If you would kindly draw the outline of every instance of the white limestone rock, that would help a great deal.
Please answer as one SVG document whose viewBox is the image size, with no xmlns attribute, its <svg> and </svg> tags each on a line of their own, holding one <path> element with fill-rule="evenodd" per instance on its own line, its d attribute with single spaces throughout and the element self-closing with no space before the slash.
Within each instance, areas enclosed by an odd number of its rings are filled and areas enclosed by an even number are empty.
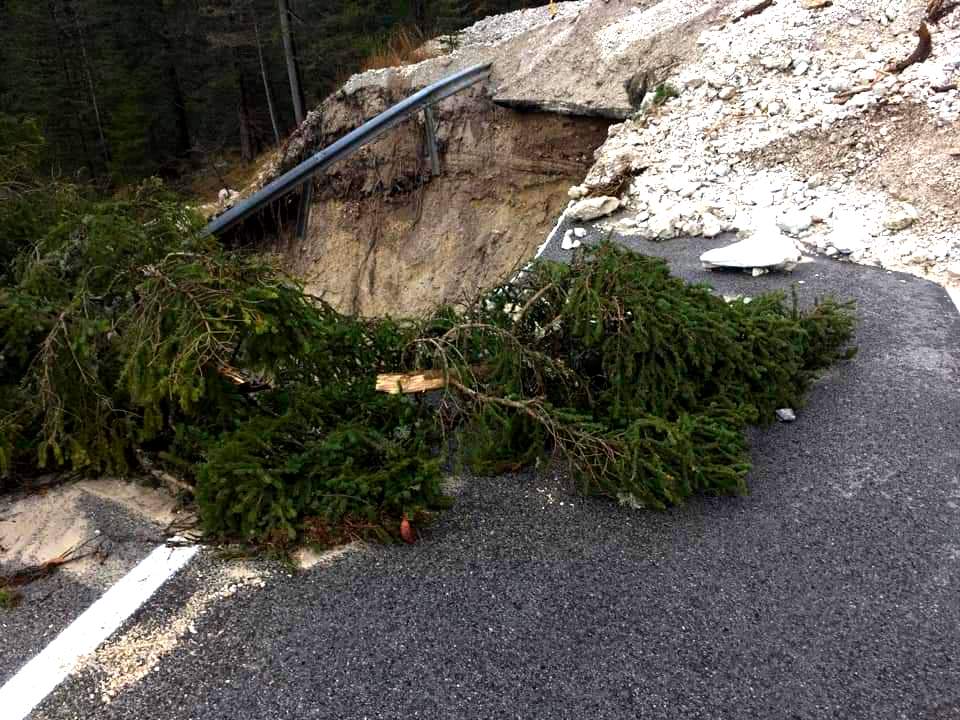
<svg viewBox="0 0 960 720">
<path fill-rule="evenodd" d="M 830 201 L 822 199 L 813 203 L 808 210 L 812 221 L 816 223 L 823 223 L 830 219 L 834 211 L 833 205 Z"/>
<path fill-rule="evenodd" d="M 810 228 L 813 222 L 811 214 L 801 210 L 794 209 L 789 211 L 777 219 L 777 226 L 785 233 L 795 237 L 799 235 Z"/>
<path fill-rule="evenodd" d="M 218 202 L 220 206 L 225 207 L 233 205 L 240 196 L 239 192 L 230 188 L 222 188 L 218 194 Z"/>
<path fill-rule="evenodd" d="M 779 421 L 787 423 L 796 421 L 796 416 L 794 410 L 790 408 L 782 408 L 776 410 L 776 415 Z"/>
<path fill-rule="evenodd" d="M 758 231 L 748 238 L 724 247 L 716 248 L 703 253 L 699 258 L 705 269 L 729 268 L 752 269 L 776 269 L 790 271 L 801 261 L 802 255 L 791 240 L 775 230 Z"/>
<path fill-rule="evenodd" d="M 891 207 L 885 220 L 884 225 L 888 230 L 895 231 L 903 230 L 914 224 L 920 218 L 920 212 L 916 207 L 908 203 L 902 202 Z"/>
<path fill-rule="evenodd" d="M 723 226 L 721 220 L 710 212 L 707 212 L 702 215 L 702 233 L 705 237 L 712 238 L 723 232 Z"/>
<path fill-rule="evenodd" d="M 567 217 L 575 221 L 590 221 L 610 214 L 619 208 L 621 203 L 618 198 L 607 196 L 593 197 L 580 200 L 574 203 L 566 212 Z"/>
<path fill-rule="evenodd" d="M 575 239 L 573 230 L 567 230 L 561 242 L 561 249 L 567 251 L 580 247 L 581 243 L 578 239 Z"/>
</svg>

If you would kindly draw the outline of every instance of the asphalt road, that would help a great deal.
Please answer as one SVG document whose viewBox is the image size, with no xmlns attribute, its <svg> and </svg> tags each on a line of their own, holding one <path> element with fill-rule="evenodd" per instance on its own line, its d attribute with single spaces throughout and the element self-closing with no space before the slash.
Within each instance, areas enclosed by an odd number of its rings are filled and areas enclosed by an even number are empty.
<svg viewBox="0 0 960 720">
<path fill-rule="evenodd" d="M 48 576 L 20 588 L 23 602 L 13 609 L 0 609 L 0 687 L 28 661 L 36 655 L 110 587 L 166 538 L 161 528 L 113 503 L 91 494 L 83 497 L 76 507 L 76 514 L 87 522 L 90 544 L 80 552 L 100 549 L 101 557 L 90 562 L 80 574 L 74 572 L 74 566 L 67 566 Z M 16 502 L 20 495 L 14 493 L 0 497 L 0 523 L 16 515 Z M 9 561 L 4 549 L 0 547 L 0 574 L 11 574 L 23 569 L 22 565 Z M 4 719 L 3 710 L 0 706 L 0 720 Z"/>
<path fill-rule="evenodd" d="M 414 547 L 367 547 L 296 576 L 266 563 L 265 588 L 247 587 L 190 615 L 192 626 L 146 675 L 103 704 L 102 689 L 111 667 L 91 667 L 68 680 L 34 713 L 36 718 L 158 719 L 397 718 L 901 718 L 939 720 L 960 717 L 960 316 L 942 289 L 913 278 L 826 260 L 800 266 L 793 275 L 750 276 L 700 271 L 696 258 L 708 243 L 686 240 L 639 248 L 665 257 L 686 279 L 711 282 L 721 292 L 751 294 L 796 283 L 803 301 L 830 293 L 858 300 L 860 320 L 857 359 L 835 367 L 817 384 L 797 420 L 752 433 L 753 469 L 748 498 L 701 499 L 666 513 L 638 512 L 570 494 L 561 478 L 528 475 L 466 480 L 454 508 Z M 225 565 L 209 551 L 163 588 L 128 624 L 127 635 L 144 625 L 173 628 Z"/>
</svg>

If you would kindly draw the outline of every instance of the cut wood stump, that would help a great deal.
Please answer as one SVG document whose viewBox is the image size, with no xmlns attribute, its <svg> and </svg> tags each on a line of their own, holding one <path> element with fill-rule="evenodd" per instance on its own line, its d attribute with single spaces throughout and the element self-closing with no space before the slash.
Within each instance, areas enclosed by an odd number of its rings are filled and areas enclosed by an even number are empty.
<svg viewBox="0 0 960 720">
<path fill-rule="evenodd" d="M 392 394 L 413 394 L 442 389 L 447 386 L 447 379 L 442 371 L 436 370 L 429 370 L 420 372 L 404 373 L 395 373 L 379 374 L 376 379 L 376 391 Z"/>
</svg>

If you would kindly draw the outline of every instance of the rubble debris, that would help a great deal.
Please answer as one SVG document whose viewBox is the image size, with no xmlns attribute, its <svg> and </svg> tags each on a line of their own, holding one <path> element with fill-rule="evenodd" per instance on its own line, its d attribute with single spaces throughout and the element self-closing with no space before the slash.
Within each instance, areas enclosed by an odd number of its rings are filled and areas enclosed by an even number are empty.
<svg viewBox="0 0 960 720">
<path fill-rule="evenodd" d="M 776 415 L 779 421 L 786 423 L 793 422 L 796 420 L 796 416 L 794 410 L 790 408 L 782 408 L 776 410 Z"/>
<path fill-rule="evenodd" d="M 566 216 L 573 221 L 587 221 L 596 219 L 610 214 L 619 208 L 621 204 L 619 198 L 608 196 L 588 197 L 575 203 L 566 211 Z"/>
<path fill-rule="evenodd" d="M 631 107 L 638 110 L 640 109 L 646 96 L 650 86 L 650 75 L 649 71 L 641 70 L 630 77 L 625 81 L 624 86 Z"/>
</svg>

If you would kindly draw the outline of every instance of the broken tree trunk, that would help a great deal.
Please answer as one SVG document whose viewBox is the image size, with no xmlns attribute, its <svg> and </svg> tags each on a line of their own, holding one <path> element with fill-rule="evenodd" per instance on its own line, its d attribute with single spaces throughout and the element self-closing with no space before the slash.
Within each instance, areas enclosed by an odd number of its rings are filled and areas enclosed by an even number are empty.
<svg viewBox="0 0 960 720">
<path fill-rule="evenodd" d="M 259 22 L 256 16 L 256 8 L 250 7 L 253 14 L 253 23 L 257 50 L 262 79 L 275 142 L 278 147 L 281 143 L 281 137 L 270 82 L 263 51 L 259 28 Z"/>
<path fill-rule="evenodd" d="M 442 389 L 447 386 L 447 379 L 442 371 L 434 370 L 429 370 L 420 372 L 402 373 L 389 373 L 376 375 L 376 391 L 391 394 L 413 394 Z"/>
</svg>

